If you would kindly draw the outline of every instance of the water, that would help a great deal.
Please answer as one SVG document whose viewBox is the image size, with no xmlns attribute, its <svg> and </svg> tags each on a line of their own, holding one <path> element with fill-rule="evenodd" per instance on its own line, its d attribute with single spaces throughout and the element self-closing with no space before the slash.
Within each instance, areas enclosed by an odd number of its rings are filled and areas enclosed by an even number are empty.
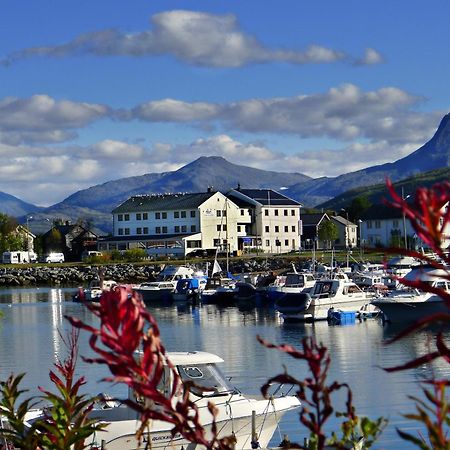
<svg viewBox="0 0 450 450">
<path fill-rule="evenodd" d="M 276 350 L 267 349 L 257 342 L 256 335 L 276 344 L 284 343 L 297 346 L 304 336 L 313 336 L 327 346 L 332 356 L 329 380 L 348 383 L 352 387 L 357 414 L 374 418 L 383 416 L 389 419 L 389 424 L 374 448 L 379 449 L 407 449 L 418 448 L 400 439 L 395 431 L 396 427 L 413 433 L 417 428 L 417 423 L 402 418 L 402 414 L 414 412 L 414 406 L 408 395 L 420 396 L 419 381 L 435 372 L 436 377 L 449 378 L 450 366 L 442 361 L 412 370 L 389 374 L 380 368 L 401 364 L 424 353 L 430 340 L 436 335 L 434 331 L 422 331 L 389 346 L 384 345 L 384 340 L 394 336 L 399 329 L 381 325 L 381 321 L 371 320 L 348 326 L 330 326 L 325 322 L 313 324 L 284 325 L 275 311 L 263 309 L 241 312 L 236 308 L 219 309 L 212 304 L 197 308 L 171 306 L 151 308 L 151 312 L 157 319 L 167 351 L 203 350 L 220 355 L 225 361 L 222 369 L 244 393 L 259 393 L 259 388 L 268 378 L 283 372 L 285 366 L 290 374 L 300 379 L 309 376 L 304 363 Z M 4 314 L 0 321 L 0 379 L 4 379 L 12 372 L 16 374 L 26 372 L 23 387 L 29 389 L 31 394 L 38 394 L 37 386 L 51 388 L 48 373 L 57 357 L 64 358 L 65 348 L 59 333 L 65 334 L 70 328 L 63 315 L 70 315 L 96 325 L 96 319 L 85 306 L 70 301 L 75 289 L 65 288 L 0 289 L 0 311 Z M 87 377 L 86 391 L 92 394 L 107 392 L 113 395 L 123 395 L 123 389 L 99 381 L 108 374 L 104 366 L 89 365 L 80 360 L 77 371 Z M 278 445 L 283 434 L 288 434 L 291 440 L 302 442 L 307 432 L 299 423 L 297 411 L 283 417 L 279 433 L 275 434 L 271 445 Z M 80 341 L 80 355 L 92 356 L 87 341 L 87 335 L 82 333 Z M 331 428 L 337 428 L 334 420 L 330 422 Z M 450 337 L 450 333 L 446 331 L 446 341 Z"/>
</svg>

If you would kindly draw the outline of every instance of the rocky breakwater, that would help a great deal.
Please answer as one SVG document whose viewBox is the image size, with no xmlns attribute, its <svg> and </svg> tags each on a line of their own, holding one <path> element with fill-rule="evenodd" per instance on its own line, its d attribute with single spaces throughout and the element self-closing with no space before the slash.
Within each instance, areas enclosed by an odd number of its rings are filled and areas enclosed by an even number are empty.
<svg viewBox="0 0 450 450">
<path fill-rule="evenodd" d="M 141 264 L 123 263 L 97 266 L 48 265 L 50 266 L 40 265 L 24 267 L 19 267 L 12 265 L 0 269 L 0 287 L 21 286 L 52 286 L 56 285 L 71 286 L 87 286 L 93 280 L 101 278 L 114 280 L 119 283 L 139 283 L 154 280 L 156 276 L 163 268 L 165 264 L 151 264 L 145 265 Z M 273 258 L 239 259 L 229 261 L 229 271 L 234 274 L 247 273 L 256 273 L 273 272 L 278 273 L 284 270 L 292 268 L 293 259 L 271 257 Z M 206 267 L 206 262 L 200 262 L 194 265 L 200 269 Z M 225 261 L 220 260 L 221 267 L 225 271 Z M 298 260 L 296 266 L 302 268 Z"/>
<path fill-rule="evenodd" d="M 160 271 L 160 267 L 152 265 L 114 264 L 115 265 L 95 266 L 34 266 L 21 268 L 12 266 L 0 269 L 0 286 L 51 286 L 55 285 L 76 286 L 80 285 L 87 286 L 92 280 L 97 279 L 101 276 L 105 279 L 112 279 L 119 283 L 136 283 L 154 279 L 155 274 Z"/>
</svg>

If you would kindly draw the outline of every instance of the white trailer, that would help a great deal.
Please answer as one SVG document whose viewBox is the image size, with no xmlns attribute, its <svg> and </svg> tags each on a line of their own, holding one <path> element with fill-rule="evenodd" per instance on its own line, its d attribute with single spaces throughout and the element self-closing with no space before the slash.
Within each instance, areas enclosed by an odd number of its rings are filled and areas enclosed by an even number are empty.
<svg viewBox="0 0 450 450">
<path fill-rule="evenodd" d="M 37 261 L 37 256 L 34 252 L 30 251 L 8 251 L 3 253 L 2 258 L 2 262 L 5 264 L 18 264 L 33 263 Z"/>
</svg>

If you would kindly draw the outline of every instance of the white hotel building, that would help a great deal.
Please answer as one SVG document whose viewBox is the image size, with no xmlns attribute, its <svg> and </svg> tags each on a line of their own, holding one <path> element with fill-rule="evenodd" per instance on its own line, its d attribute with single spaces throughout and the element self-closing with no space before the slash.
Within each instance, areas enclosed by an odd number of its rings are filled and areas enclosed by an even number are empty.
<svg viewBox="0 0 450 450">
<path fill-rule="evenodd" d="M 217 249 L 237 254 L 250 249 L 274 253 L 300 249 L 300 204 L 273 190 L 261 189 L 253 189 L 247 190 L 238 188 L 225 194 L 209 190 L 204 193 L 158 194 L 133 196 L 113 210 L 113 235 L 99 240 L 98 249 L 104 251 L 143 248 L 151 255 L 186 255 L 197 249 L 213 250 Z"/>
</svg>

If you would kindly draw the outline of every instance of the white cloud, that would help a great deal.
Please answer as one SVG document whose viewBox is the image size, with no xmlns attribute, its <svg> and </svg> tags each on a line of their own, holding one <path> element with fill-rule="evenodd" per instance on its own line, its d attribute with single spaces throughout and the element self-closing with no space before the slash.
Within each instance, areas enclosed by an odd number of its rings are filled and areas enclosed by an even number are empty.
<svg viewBox="0 0 450 450">
<path fill-rule="evenodd" d="M 133 161 L 142 157 L 144 153 L 144 149 L 140 146 L 134 145 L 119 141 L 111 140 L 105 140 L 93 145 L 92 148 L 93 152 L 89 152 L 89 158 L 96 157 L 100 159 L 113 160 L 129 160 Z"/>
<path fill-rule="evenodd" d="M 365 138 L 375 142 L 383 139 L 393 143 L 425 141 L 434 129 L 441 113 L 432 114 L 414 112 L 411 108 L 419 103 L 422 99 L 395 87 L 381 88 L 377 90 L 365 92 L 351 83 L 329 89 L 326 93 L 279 98 L 252 99 L 226 104 L 190 103 L 168 99 L 145 103 L 133 109 L 131 116 L 137 119 L 152 122 L 172 121 L 206 125 L 216 123 L 228 130 L 240 130 L 252 133 L 292 133 L 304 138 L 328 137 L 343 140 L 352 140 L 358 138 Z"/>
<path fill-rule="evenodd" d="M 151 17 L 152 30 L 132 33 L 126 33 L 116 30 L 104 30 L 82 34 L 78 36 L 70 42 L 62 45 L 34 47 L 18 51 L 1 60 L 0 64 L 7 66 L 20 60 L 32 57 L 62 57 L 75 54 L 92 54 L 98 56 L 107 56 L 124 55 L 136 57 L 153 56 L 167 54 L 192 65 L 219 67 L 239 67 L 249 64 L 279 61 L 296 64 L 327 63 L 342 61 L 351 62 L 356 59 L 340 51 L 313 44 L 302 51 L 273 49 L 268 48 L 255 37 L 240 29 L 236 16 L 229 14 L 222 15 L 182 10 L 174 10 L 156 14 Z M 356 60 L 360 64 L 374 64 L 383 59 L 376 50 L 368 49 L 363 57 Z"/>
</svg>

